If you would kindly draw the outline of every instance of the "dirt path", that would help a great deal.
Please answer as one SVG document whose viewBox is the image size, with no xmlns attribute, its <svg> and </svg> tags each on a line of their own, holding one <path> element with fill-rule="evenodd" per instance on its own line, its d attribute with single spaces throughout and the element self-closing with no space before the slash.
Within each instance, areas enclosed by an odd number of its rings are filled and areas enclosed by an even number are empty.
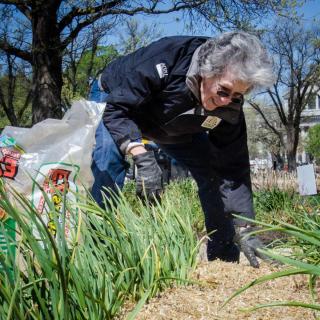
<svg viewBox="0 0 320 320">
<path fill-rule="evenodd" d="M 279 268 L 274 267 L 262 262 L 260 269 L 254 269 L 249 266 L 245 258 L 241 257 L 240 264 L 225 263 L 220 261 L 208 262 L 201 262 L 193 276 L 194 279 L 205 283 L 201 286 L 195 285 L 168 289 L 159 296 L 154 298 L 147 304 L 143 308 L 136 318 L 138 320 L 168 320 L 179 319 L 183 320 L 187 319 L 198 320 L 240 320 L 244 319 L 257 320 L 292 320 L 290 319 L 303 320 L 316 319 L 312 311 L 303 308 L 283 307 L 264 308 L 251 313 L 240 311 L 241 308 L 253 306 L 257 304 L 268 303 L 275 301 L 297 301 L 310 302 L 310 297 L 305 276 L 298 276 L 279 279 L 252 287 L 237 297 L 221 310 L 218 309 L 224 301 L 228 297 L 239 288 L 260 276 L 269 274 L 275 271 L 279 271 Z"/>
</svg>

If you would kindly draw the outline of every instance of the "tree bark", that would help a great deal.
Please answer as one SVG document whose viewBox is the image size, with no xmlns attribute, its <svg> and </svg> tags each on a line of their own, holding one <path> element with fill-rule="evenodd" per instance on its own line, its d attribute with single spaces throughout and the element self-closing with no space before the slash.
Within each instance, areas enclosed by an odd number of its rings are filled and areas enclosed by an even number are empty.
<svg viewBox="0 0 320 320">
<path fill-rule="evenodd" d="M 287 137 L 286 152 L 288 167 L 288 171 L 291 172 L 295 170 L 297 165 L 296 161 L 297 143 L 295 129 L 293 125 L 288 125 L 286 129 L 287 129 Z"/>
<path fill-rule="evenodd" d="M 61 95 L 61 90 L 63 82 L 62 77 L 62 52 L 57 49 L 61 46 L 60 33 L 57 26 L 56 8 L 52 7 L 48 4 L 42 3 L 41 7 L 34 8 L 33 13 L 33 22 L 32 26 L 33 32 L 33 41 L 32 45 L 33 55 L 33 79 L 32 94 L 33 98 L 32 103 L 32 123 L 36 123 L 47 118 L 61 118 L 62 114 Z"/>
<path fill-rule="evenodd" d="M 14 126 L 19 126 L 19 124 L 18 120 L 16 116 L 13 108 L 9 108 L 5 110 L 7 118 L 9 119 L 11 125 Z"/>
</svg>

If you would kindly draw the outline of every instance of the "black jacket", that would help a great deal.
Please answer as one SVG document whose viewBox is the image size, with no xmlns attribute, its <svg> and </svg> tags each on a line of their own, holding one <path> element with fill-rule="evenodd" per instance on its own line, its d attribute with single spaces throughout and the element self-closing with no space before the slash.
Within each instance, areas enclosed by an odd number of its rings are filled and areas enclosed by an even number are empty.
<svg viewBox="0 0 320 320">
<path fill-rule="evenodd" d="M 161 39 L 129 55 L 120 58 L 109 64 L 102 74 L 101 79 L 101 85 L 108 94 L 107 105 L 103 117 L 103 121 L 121 151 L 130 141 L 138 141 L 143 136 L 155 142 L 164 144 L 191 141 L 192 133 L 208 131 L 210 139 L 220 158 L 217 164 L 217 169 L 224 178 L 234 181 L 244 181 L 250 193 L 249 159 L 246 138 L 246 125 L 241 105 L 231 105 L 208 112 L 203 109 L 198 101 L 186 84 L 186 76 L 195 50 L 206 41 L 207 37 L 182 36 L 174 36 Z M 223 120 L 217 124 L 217 117 Z"/>
<path fill-rule="evenodd" d="M 101 83 L 105 91 L 109 93 L 107 100 L 107 105 L 103 117 L 104 124 L 108 129 L 119 147 L 125 141 L 134 141 L 145 137 L 159 143 L 175 143 L 189 140 L 192 133 L 210 130 L 210 125 L 203 124 L 208 116 L 217 116 L 237 125 L 243 119 L 242 106 L 229 104 L 229 108 L 219 108 L 210 112 L 203 109 L 198 101 L 186 84 L 186 76 L 194 51 L 208 39 L 204 37 L 177 36 L 164 38 L 127 56 L 120 58 L 108 65 L 102 74 Z M 219 126 L 224 126 L 226 121 L 222 121 Z"/>
</svg>

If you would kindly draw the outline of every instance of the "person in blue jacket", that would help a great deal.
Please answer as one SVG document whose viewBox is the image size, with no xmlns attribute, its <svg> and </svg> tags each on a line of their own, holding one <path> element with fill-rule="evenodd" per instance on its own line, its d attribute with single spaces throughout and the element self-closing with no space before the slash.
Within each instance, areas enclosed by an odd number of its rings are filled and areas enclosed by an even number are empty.
<svg viewBox="0 0 320 320">
<path fill-rule="evenodd" d="M 107 66 L 99 78 L 99 86 L 107 93 L 106 106 L 101 122 L 96 133 L 96 147 L 93 154 L 92 169 L 95 179 L 92 191 L 93 196 L 99 204 L 103 205 L 103 192 L 108 196 L 107 188 L 115 191 L 123 186 L 126 168 L 125 155 L 131 155 L 137 168 L 136 185 L 138 195 L 144 195 L 148 198 L 158 197 L 162 190 L 161 171 L 156 161 L 153 151 L 147 151 L 142 142 L 143 137 L 153 141 L 171 157 L 180 163 L 190 171 L 198 186 L 198 192 L 205 218 L 205 223 L 209 238 L 207 248 L 207 256 L 209 261 L 216 259 L 233 262 L 239 261 L 240 248 L 244 253 L 253 267 L 258 267 L 257 249 L 261 244 L 256 237 L 245 237 L 251 227 L 242 219 L 233 219 L 233 213 L 254 219 L 245 119 L 243 111 L 244 96 L 256 88 L 271 86 L 274 79 L 272 62 L 266 51 L 256 36 L 241 31 L 224 33 L 214 38 L 191 36 L 176 36 L 163 38 L 128 55 L 118 58 Z"/>
</svg>

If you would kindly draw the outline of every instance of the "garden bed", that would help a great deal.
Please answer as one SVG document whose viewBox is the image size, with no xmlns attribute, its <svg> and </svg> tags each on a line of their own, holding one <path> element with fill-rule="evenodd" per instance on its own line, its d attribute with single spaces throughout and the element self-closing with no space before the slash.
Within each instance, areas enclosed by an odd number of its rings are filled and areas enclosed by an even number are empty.
<svg viewBox="0 0 320 320">
<path fill-rule="evenodd" d="M 287 320 L 316 319 L 313 312 L 309 309 L 290 307 L 279 307 L 260 309 L 253 312 L 245 312 L 240 310 L 259 304 L 289 300 L 294 301 L 310 301 L 310 296 L 307 285 L 307 278 L 301 275 L 288 278 L 288 277 L 270 281 L 260 285 L 252 287 L 228 303 L 223 309 L 219 309 L 225 300 L 241 287 L 257 278 L 279 270 L 279 267 L 270 266 L 266 263 L 262 263 L 260 269 L 255 269 L 251 268 L 246 260 L 242 255 L 240 264 L 226 263 L 221 261 L 207 262 L 201 262 L 191 278 L 204 284 L 201 285 L 193 285 L 168 289 L 160 295 L 154 298 L 147 304 L 143 308 L 135 319 L 140 320 L 167 320 L 171 319 L 226 320 L 239 320 L 243 319 L 252 320 L 268 320 L 283 319 Z M 130 310 L 127 309 L 119 319 L 125 319 Z"/>
</svg>

